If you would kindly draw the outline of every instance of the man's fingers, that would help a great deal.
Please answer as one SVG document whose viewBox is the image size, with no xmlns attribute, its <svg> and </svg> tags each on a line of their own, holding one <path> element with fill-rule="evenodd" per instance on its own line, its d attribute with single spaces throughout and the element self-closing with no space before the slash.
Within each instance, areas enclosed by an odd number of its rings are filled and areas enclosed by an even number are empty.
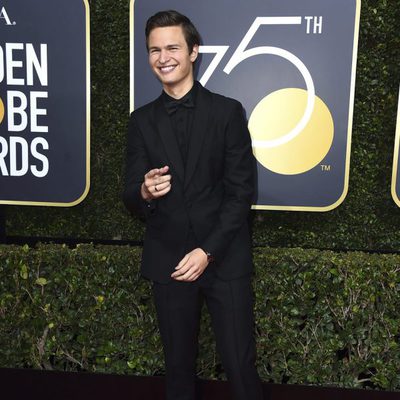
<svg viewBox="0 0 400 400">
<path fill-rule="evenodd" d="M 154 177 L 159 174 L 159 169 L 153 169 L 151 170 L 145 174 L 145 179 L 150 179 Z"/>
<path fill-rule="evenodd" d="M 175 270 L 179 270 L 188 262 L 189 258 L 189 254 L 186 254 L 183 258 L 178 264 L 175 269 Z"/>
<path fill-rule="evenodd" d="M 184 281 L 188 281 L 197 274 L 197 272 L 196 268 L 193 267 L 195 266 L 192 266 L 188 268 L 189 269 L 184 268 L 174 273 L 173 276 L 176 280 Z"/>
<path fill-rule="evenodd" d="M 158 186 L 165 183 L 169 183 L 171 180 L 171 175 L 165 175 L 161 176 L 157 176 L 151 179 L 147 179 L 146 181 L 149 186 L 156 185 Z"/>
<path fill-rule="evenodd" d="M 207 264 L 204 265 L 204 261 L 201 260 L 204 258 L 205 254 L 202 250 L 198 248 L 185 255 L 185 257 L 183 258 L 175 269 L 176 270 L 171 276 L 173 279 L 181 281 L 193 281 L 197 279 L 203 272 Z"/>
<path fill-rule="evenodd" d="M 195 268 L 191 268 L 184 274 L 176 277 L 175 279 L 181 281 L 185 281 L 190 282 L 196 280 L 200 275 L 199 271 Z"/>
<path fill-rule="evenodd" d="M 151 193 L 152 197 L 154 198 L 158 198 L 163 196 L 168 193 L 171 189 L 171 185 L 169 185 L 169 186 L 162 190 L 159 190 Z"/>
<path fill-rule="evenodd" d="M 154 188 L 156 192 L 159 192 L 170 186 L 171 186 L 170 181 L 166 181 L 166 182 L 159 183 L 155 185 L 155 188 Z"/>
<path fill-rule="evenodd" d="M 144 183 L 142 187 L 146 194 L 143 196 L 146 200 L 149 199 L 155 199 L 163 196 L 169 192 L 171 188 L 171 174 L 165 175 L 169 168 L 170 167 L 166 166 L 165 167 L 153 169 L 147 172 L 144 177 Z"/>
<path fill-rule="evenodd" d="M 193 265 L 187 263 L 179 269 L 173 274 L 175 274 L 179 276 L 182 276 L 188 273 L 193 267 Z"/>
<path fill-rule="evenodd" d="M 163 184 L 170 183 L 171 179 L 171 175 L 160 176 L 156 175 L 155 177 L 149 178 L 145 178 L 145 185 L 148 191 L 152 192 L 161 190 L 167 186 L 165 184 L 162 188 L 158 187 Z"/>
<path fill-rule="evenodd" d="M 172 274 L 171 275 L 172 278 L 182 280 L 179 278 L 189 276 L 193 273 L 194 269 L 193 270 L 194 265 L 188 260 L 187 256 L 185 256 L 178 265 L 175 269 L 176 271 Z M 193 269 L 192 273 L 190 271 Z"/>
<path fill-rule="evenodd" d="M 183 276 L 181 280 L 184 281 L 192 281 L 196 280 L 199 276 L 199 275 L 198 271 L 194 271 L 194 273 L 191 269 L 188 273 Z"/>
<path fill-rule="evenodd" d="M 165 167 L 153 169 L 149 171 L 145 174 L 145 178 L 150 179 L 158 175 L 164 175 L 169 169 L 169 167 L 167 166 L 163 166 Z"/>
</svg>

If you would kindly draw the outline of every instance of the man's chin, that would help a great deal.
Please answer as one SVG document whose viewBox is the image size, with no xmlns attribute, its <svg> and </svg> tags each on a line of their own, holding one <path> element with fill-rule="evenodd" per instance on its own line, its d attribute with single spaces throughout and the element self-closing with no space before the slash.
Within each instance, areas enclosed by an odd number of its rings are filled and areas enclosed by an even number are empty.
<svg viewBox="0 0 400 400">
<path fill-rule="evenodd" d="M 172 86 L 177 83 L 177 79 L 175 79 L 171 76 L 172 77 L 158 75 L 158 78 L 160 82 L 164 85 L 172 85 Z"/>
</svg>

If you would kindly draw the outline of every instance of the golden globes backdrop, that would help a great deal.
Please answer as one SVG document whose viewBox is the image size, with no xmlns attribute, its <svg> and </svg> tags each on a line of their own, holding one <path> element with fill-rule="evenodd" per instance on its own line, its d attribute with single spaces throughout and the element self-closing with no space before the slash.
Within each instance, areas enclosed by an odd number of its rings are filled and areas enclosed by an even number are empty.
<svg viewBox="0 0 400 400">
<path fill-rule="evenodd" d="M 87 0 L 0 0 L 0 204 L 71 206 L 83 200 L 89 189 L 89 80 L 89 9 Z"/>
<path fill-rule="evenodd" d="M 258 191 L 253 208 L 259 209 L 327 211 L 339 205 L 347 195 L 357 46 L 360 6 L 360 0 L 242 0 L 233 2 L 229 0 L 204 0 L 199 3 L 180 0 L 131 0 L 131 111 L 159 96 L 160 88 L 148 67 L 144 36 L 145 20 L 159 10 L 175 9 L 190 17 L 202 36 L 201 56 L 196 77 L 208 89 L 240 100 L 247 112 L 254 153 L 258 163 Z"/>
<path fill-rule="evenodd" d="M 399 97 L 397 114 L 396 133 L 395 142 L 394 155 L 393 166 L 392 179 L 392 183 L 391 190 L 392 196 L 397 205 L 400 207 L 400 190 L 399 163 L 400 141 L 400 87 L 399 90 Z"/>
</svg>

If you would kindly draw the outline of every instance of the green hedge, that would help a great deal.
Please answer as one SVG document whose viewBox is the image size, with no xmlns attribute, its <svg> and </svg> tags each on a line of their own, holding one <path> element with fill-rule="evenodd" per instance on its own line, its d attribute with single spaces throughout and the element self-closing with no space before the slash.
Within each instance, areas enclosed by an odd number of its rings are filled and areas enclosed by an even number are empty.
<svg viewBox="0 0 400 400">
<path fill-rule="evenodd" d="M 373 387 L 383 389 L 400 389 L 400 255 L 373 255 L 359 252 L 343 253 L 315 250 L 254 248 L 254 259 L 257 273 L 254 281 L 256 302 L 256 325 L 259 371 L 264 381 L 282 383 L 330 384 L 348 387 Z M 139 278 L 138 271 L 140 248 L 82 245 L 74 249 L 59 245 L 40 245 L 36 248 L 1 245 L 0 250 L 0 367 L 24 367 L 74 371 L 78 370 L 151 375 L 163 373 L 162 351 L 154 317 L 150 283 Z M 204 313 L 200 342 L 199 374 L 207 378 L 219 378 L 223 376 L 215 348 L 207 313 Z"/>
<path fill-rule="evenodd" d="M 400 40 L 399 24 L 400 18 L 399 1 L 378 0 L 362 0 L 361 21 L 357 75 L 349 193 L 343 205 L 331 212 L 321 214 L 302 212 L 254 212 L 254 241 L 261 246 L 325 248 L 336 249 L 386 249 L 398 251 L 400 242 L 400 211 L 391 198 L 390 192 L 397 98 L 399 84 Z M 136 219 L 132 219 L 123 208 L 120 199 L 124 153 L 125 133 L 129 110 L 129 0 L 91 0 L 90 5 L 91 13 L 92 101 L 92 155 L 91 159 L 92 181 L 90 194 L 82 204 L 71 209 L 57 209 L 26 207 L 7 207 L 7 235 L 66 237 L 101 239 L 124 239 L 141 240 L 144 226 Z"/>
</svg>

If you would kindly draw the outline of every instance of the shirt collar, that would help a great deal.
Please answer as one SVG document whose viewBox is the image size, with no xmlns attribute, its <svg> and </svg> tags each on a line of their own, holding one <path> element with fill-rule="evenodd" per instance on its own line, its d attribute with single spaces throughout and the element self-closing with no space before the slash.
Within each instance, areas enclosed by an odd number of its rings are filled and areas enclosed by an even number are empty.
<svg viewBox="0 0 400 400">
<path fill-rule="evenodd" d="M 163 90 L 162 95 L 164 103 L 165 105 L 169 102 L 175 102 L 182 103 L 187 102 L 192 103 L 194 107 L 196 104 L 195 100 L 196 98 L 198 83 L 199 82 L 195 81 L 191 89 L 182 97 L 178 99 L 176 99 L 169 95 Z"/>
</svg>

